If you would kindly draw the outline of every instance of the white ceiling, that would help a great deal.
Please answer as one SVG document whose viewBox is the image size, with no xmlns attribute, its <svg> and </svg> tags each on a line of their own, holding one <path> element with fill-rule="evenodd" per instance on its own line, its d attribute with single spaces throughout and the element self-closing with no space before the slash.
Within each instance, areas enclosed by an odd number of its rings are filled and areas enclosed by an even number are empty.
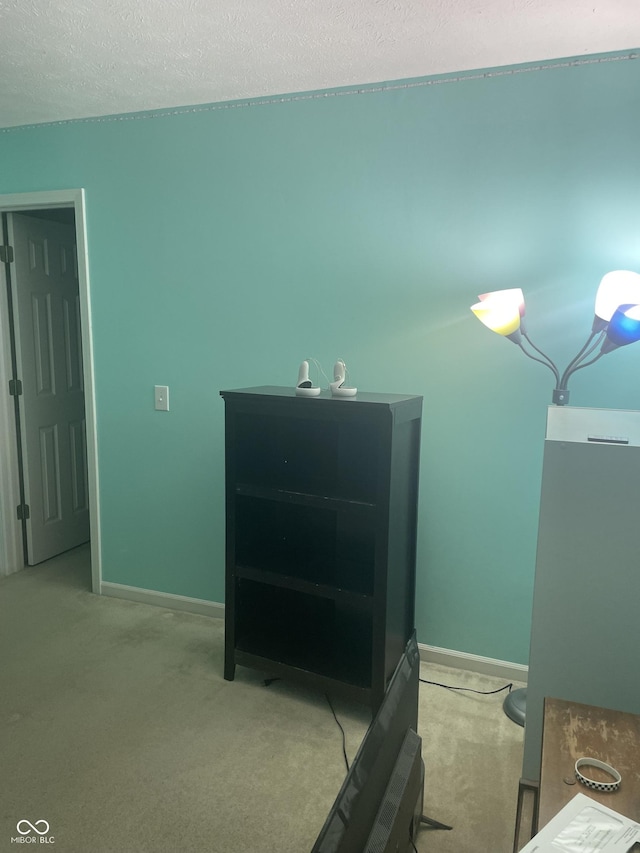
<svg viewBox="0 0 640 853">
<path fill-rule="evenodd" d="M 640 0 L 0 0 L 0 127 L 251 98 L 384 81 L 636 48 L 640 45 Z"/>
</svg>

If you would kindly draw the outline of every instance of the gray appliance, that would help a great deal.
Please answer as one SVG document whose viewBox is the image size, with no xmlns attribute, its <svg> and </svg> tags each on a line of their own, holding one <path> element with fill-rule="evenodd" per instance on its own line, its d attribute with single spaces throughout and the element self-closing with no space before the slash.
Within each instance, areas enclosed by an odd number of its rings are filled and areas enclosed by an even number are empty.
<svg viewBox="0 0 640 853">
<path fill-rule="evenodd" d="M 549 406 L 544 454 L 534 592 L 524 740 L 523 779 L 539 780 L 540 770 L 543 700 L 548 696 L 640 714 L 640 645 L 638 641 L 640 613 L 640 411 L 628 411 Z"/>
</svg>

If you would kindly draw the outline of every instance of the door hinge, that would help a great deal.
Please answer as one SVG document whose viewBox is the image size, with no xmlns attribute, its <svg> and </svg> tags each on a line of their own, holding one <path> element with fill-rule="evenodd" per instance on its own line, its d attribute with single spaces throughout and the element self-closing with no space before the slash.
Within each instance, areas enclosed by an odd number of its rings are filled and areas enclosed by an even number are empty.
<svg viewBox="0 0 640 853">
<path fill-rule="evenodd" d="M 29 505 L 25 504 L 21 504 L 17 506 L 17 516 L 18 520 L 26 520 L 30 518 L 30 510 Z"/>
<path fill-rule="evenodd" d="M 22 384 L 21 380 L 15 379 L 9 379 L 9 395 L 16 397 L 22 395 Z"/>
<path fill-rule="evenodd" d="M 0 245 L 0 262 L 5 263 L 12 263 L 14 259 L 14 251 L 12 246 L 8 245 Z"/>
</svg>

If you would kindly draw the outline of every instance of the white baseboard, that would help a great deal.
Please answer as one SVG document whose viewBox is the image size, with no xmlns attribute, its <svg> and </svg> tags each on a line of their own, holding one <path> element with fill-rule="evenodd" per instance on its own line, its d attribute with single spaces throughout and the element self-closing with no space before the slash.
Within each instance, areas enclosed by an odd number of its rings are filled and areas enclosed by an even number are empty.
<svg viewBox="0 0 640 853">
<path fill-rule="evenodd" d="M 521 682 L 527 682 L 528 667 L 520 664 L 480 656 L 418 643 L 421 661 L 439 664 L 450 667 Z M 103 581 L 100 588 L 102 594 L 126 600 L 218 618 L 224 618 L 224 604 L 215 602 Z"/>
<path fill-rule="evenodd" d="M 109 582 L 101 582 L 101 594 L 122 599 L 178 610 L 219 618 L 224 618 L 224 605 L 219 603 L 205 600 L 140 588 Z"/>
<path fill-rule="evenodd" d="M 494 676 L 519 682 L 526 682 L 528 675 L 528 666 L 507 661 L 480 656 L 418 643 L 421 661 L 439 664 L 452 668 L 463 669 L 480 674 Z"/>
</svg>

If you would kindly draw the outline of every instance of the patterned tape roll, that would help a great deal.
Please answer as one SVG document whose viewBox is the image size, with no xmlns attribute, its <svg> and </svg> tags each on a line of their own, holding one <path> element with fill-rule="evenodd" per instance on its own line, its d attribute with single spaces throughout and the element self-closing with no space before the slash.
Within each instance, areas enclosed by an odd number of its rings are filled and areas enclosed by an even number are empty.
<svg viewBox="0 0 640 853">
<path fill-rule="evenodd" d="M 594 790 L 604 792 L 612 792 L 618 790 L 621 782 L 621 775 L 615 768 L 597 759 L 584 757 L 577 760 L 575 764 L 575 775 L 579 782 Z M 581 773 L 579 767 L 588 766 L 596 767 L 603 770 L 611 776 L 614 780 L 613 782 L 602 782 L 591 779 Z"/>
</svg>

